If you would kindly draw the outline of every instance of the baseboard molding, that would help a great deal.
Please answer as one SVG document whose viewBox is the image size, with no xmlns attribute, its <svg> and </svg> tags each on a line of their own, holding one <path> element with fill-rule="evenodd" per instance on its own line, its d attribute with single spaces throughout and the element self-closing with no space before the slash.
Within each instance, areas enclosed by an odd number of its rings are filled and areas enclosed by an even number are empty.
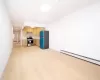
<svg viewBox="0 0 100 80">
<path fill-rule="evenodd" d="M 60 50 L 60 53 L 64 53 L 63 54 L 71 56 L 85 61 L 96 65 L 100 66 L 100 60 L 98 60 L 84 56 L 80 55 L 70 52 L 64 50 Z"/>
</svg>

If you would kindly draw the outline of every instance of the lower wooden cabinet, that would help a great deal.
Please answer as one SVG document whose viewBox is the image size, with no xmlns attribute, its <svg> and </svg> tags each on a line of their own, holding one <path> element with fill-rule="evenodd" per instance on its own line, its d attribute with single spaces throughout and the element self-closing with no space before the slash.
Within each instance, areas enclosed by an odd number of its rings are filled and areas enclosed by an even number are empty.
<svg viewBox="0 0 100 80">
<path fill-rule="evenodd" d="M 33 45 L 36 45 L 36 39 L 33 39 Z"/>
<path fill-rule="evenodd" d="M 36 39 L 36 46 L 40 46 L 40 40 L 38 39 Z"/>
<path fill-rule="evenodd" d="M 39 46 L 40 46 L 40 40 L 38 39 L 34 39 L 34 45 Z"/>
</svg>

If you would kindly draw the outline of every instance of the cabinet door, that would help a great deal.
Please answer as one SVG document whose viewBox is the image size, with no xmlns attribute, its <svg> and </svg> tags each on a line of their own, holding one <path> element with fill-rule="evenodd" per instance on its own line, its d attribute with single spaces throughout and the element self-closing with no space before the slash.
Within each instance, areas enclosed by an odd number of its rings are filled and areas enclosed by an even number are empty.
<svg viewBox="0 0 100 80">
<path fill-rule="evenodd" d="M 33 29 L 30 27 L 28 27 L 27 32 L 33 32 Z"/>
<path fill-rule="evenodd" d="M 40 40 L 38 39 L 36 39 L 36 45 L 39 46 L 40 46 Z"/>
<path fill-rule="evenodd" d="M 45 30 L 45 28 L 41 27 L 37 27 L 37 36 L 40 36 L 40 32 L 41 30 Z"/>
<path fill-rule="evenodd" d="M 37 28 L 33 28 L 33 35 L 36 36 L 37 36 Z"/>
<path fill-rule="evenodd" d="M 33 32 L 32 32 L 34 36 L 35 34 L 35 29 L 33 27 Z"/>
</svg>

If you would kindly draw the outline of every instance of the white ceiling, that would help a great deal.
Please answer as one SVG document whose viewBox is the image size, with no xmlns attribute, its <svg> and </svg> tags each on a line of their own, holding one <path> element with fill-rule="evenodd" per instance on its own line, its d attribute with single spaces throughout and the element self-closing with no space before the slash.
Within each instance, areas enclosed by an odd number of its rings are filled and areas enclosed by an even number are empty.
<svg viewBox="0 0 100 80">
<path fill-rule="evenodd" d="M 100 1 L 100 0 L 6 0 L 6 5 L 9 12 L 10 18 L 11 16 L 11 20 L 13 24 L 14 25 L 19 26 L 25 24 L 23 23 L 29 21 L 34 22 L 40 24 L 49 24 L 60 19 L 61 18 L 62 18 L 75 11 L 82 8 L 95 3 L 98 1 Z M 50 11 L 46 12 L 41 12 L 40 7 L 40 6 L 44 4 L 49 4 L 52 8 L 51 7 Z"/>
</svg>

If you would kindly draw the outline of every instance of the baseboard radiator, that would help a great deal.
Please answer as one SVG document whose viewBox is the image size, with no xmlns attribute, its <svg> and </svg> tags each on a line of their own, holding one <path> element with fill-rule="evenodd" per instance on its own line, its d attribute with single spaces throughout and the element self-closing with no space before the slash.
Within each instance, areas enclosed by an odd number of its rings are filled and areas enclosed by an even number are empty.
<svg viewBox="0 0 100 80">
<path fill-rule="evenodd" d="M 80 55 L 70 52 L 64 50 L 60 50 L 60 53 L 70 56 L 83 60 L 96 65 L 100 66 L 100 60 L 98 60 L 87 57 Z"/>
</svg>

